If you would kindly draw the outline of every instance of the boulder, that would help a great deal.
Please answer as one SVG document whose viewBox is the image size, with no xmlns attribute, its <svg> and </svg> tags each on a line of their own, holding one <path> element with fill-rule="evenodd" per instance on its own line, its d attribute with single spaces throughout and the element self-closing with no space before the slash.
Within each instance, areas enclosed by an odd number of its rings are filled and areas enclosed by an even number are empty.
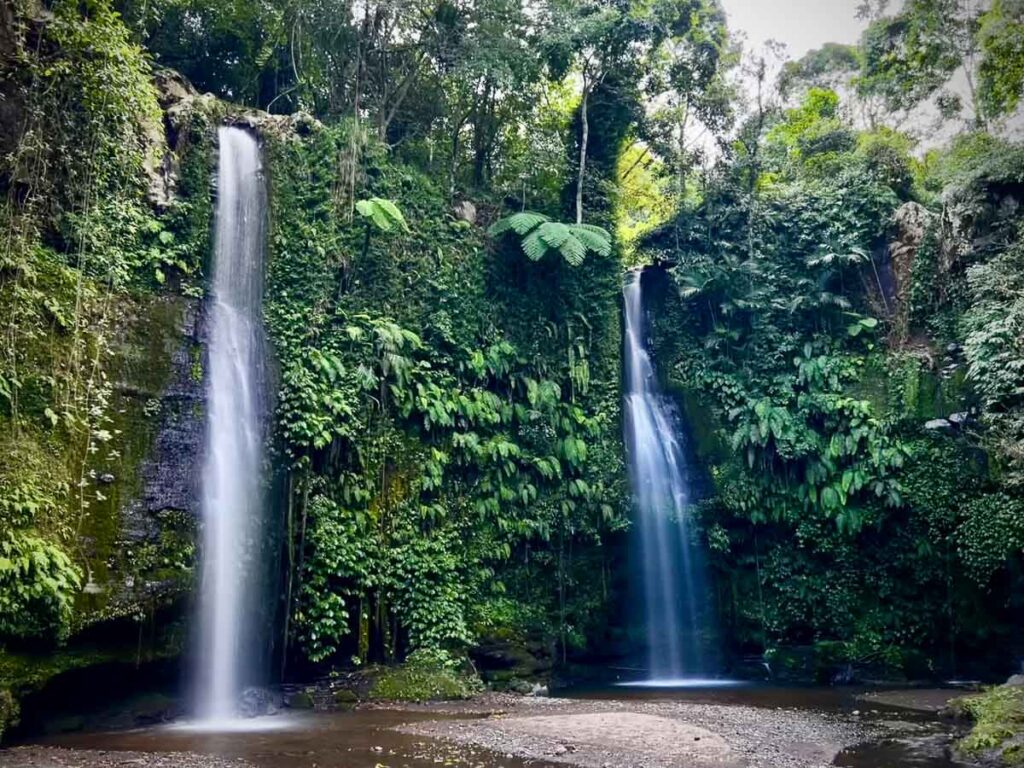
<svg viewBox="0 0 1024 768">
<path fill-rule="evenodd" d="M 314 708 L 314 701 L 312 696 L 305 691 L 298 691 L 290 696 L 285 703 L 289 708 L 299 710 L 308 710 Z"/>
<path fill-rule="evenodd" d="M 346 711 L 354 709 L 358 702 L 358 697 L 354 692 L 348 689 L 339 689 L 333 693 L 333 704 L 335 709 Z"/>
<path fill-rule="evenodd" d="M 477 217 L 477 210 L 475 205 L 467 199 L 456 204 L 453 208 L 453 214 L 456 219 L 467 222 L 472 225 L 476 223 Z"/>
<path fill-rule="evenodd" d="M 282 705 L 281 695 L 264 687 L 248 687 L 242 693 L 239 701 L 238 712 L 240 717 L 250 718 L 277 714 Z"/>
</svg>

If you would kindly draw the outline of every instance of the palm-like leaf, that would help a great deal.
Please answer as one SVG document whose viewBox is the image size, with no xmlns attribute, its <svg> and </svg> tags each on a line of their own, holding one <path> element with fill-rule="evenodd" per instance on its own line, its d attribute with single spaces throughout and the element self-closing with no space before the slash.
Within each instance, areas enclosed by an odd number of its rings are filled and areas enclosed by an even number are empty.
<svg viewBox="0 0 1024 768">
<path fill-rule="evenodd" d="M 361 216 L 370 220 L 375 227 L 386 232 L 397 227 L 408 232 L 408 226 L 400 210 L 392 200 L 376 197 L 357 201 L 356 209 Z"/>
<path fill-rule="evenodd" d="M 582 224 L 577 225 L 570 225 L 569 228 L 574 237 L 578 240 L 585 246 L 587 250 L 593 251 L 602 256 L 610 256 L 612 249 L 612 245 L 611 238 L 608 232 L 602 228 L 594 225 Z"/>
<path fill-rule="evenodd" d="M 509 231 L 513 231 L 522 237 L 543 223 L 550 221 L 549 217 L 540 213 L 528 211 L 523 211 L 498 220 L 487 231 L 492 236 L 499 236 Z"/>
<path fill-rule="evenodd" d="M 499 220 L 488 229 L 490 235 L 497 236 L 513 231 L 522 238 L 521 247 L 528 258 L 536 262 L 553 250 L 558 251 L 568 264 L 575 267 L 582 264 L 588 251 L 607 257 L 612 251 L 611 235 L 601 227 L 585 224 L 568 224 L 551 221 L 549 217 L 535 212 L 524 211 Z"/>
</svg>

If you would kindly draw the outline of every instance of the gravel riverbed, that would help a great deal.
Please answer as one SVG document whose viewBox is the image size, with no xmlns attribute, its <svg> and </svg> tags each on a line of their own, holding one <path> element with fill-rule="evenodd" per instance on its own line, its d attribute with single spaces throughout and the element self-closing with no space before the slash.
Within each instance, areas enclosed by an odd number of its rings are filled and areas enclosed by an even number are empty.
<svg viewBox="0 0 1024 768">
<path fill-rule="evenodd" d="M 590 700 L 522 698 L 514 700 L 493 701 L 490 715 L 481 719 L 420 722 L 399 727 L 402 732 L 482 747 L 524 760 L 536 760 L 592 768 L 659 768 L 721 766 L 752 768 L 817 768 L 830 765 L 842 749 L 872 739 L 891 736 L 899 730 L 898 722 L 870 723 L 856 716 L 799 709 L 770 708 L 651 700 Z M 486 711 L 486 701 L 454 710 Z"/>
<path fill-rule="evenodd" d="M 56 743 L 0 751 L 0 768 L 352 768 L 421 768 L 439 765 L 460 768 L 552 768 L 558 765 L 600 768 L 823 768 L 834 764 L 892 768 L 903 761 L 849 762 L 845 749 L 859 745 L 920 740 L 934 728 L 921 719 L 887 710 L 789 705 L 751 705 L 747 702 L 674 700 L 670 697 L 567 699 L 488 693 L 466 701 L 413 704 L 401 702 L 365 704 L 351 713 L 309 714 L 295 720 L 293 726 L 263 733 L 216 736 L 214 742 L 178 731 L 155 729 L 67 737 Z"/>
<path fill-rule="evenodd" d="M 214 756 L 184 752 L 162 753 L 124 751 L 68 749 L 55 747 L 27 746 L 0 751 L 0 767 L 5 768 L 253 768 L 252 763 L 239 759 L 227 759 Z"/>
</svg>

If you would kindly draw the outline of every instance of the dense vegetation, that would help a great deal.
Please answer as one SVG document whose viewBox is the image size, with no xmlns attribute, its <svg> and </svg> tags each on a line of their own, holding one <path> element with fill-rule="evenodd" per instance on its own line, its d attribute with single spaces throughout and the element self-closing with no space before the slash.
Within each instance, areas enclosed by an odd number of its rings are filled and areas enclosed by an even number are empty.
<svg viewBox="0 0 1024 768">
<path fill-rule="evenodd" d="M 0 184 L 5 231 L 0 261 L 0 661 L 0 724 L 13 713 L 11 696 L 40 683 L 41 646 L 51 673 L 89 660 L 101 629 L 141 654 L 142 626 L 178 626 L 194 576 L 194 509 L 165 509 L 150 535 L 132 538 L 124 511 L 139 494 L 186 323 L 206 290 L 216 125 L 247 124 L 262 138 L 272 205 L 264 313 L 277 371 L 270 458 L 280 599 L 270 610 L 276 673 L 292 677 L 414 655 L 410 678 L 432 664 L 449 675 L 480 644 L 506 642 L 565 662 L 629 657 L 636 649 L 627 613 L 629 503 L 621 437 L 619 284 L 626 265 L 658 265 L 646 274 L 657 368 L 681 404 L 687 434 L 708 482 L 696 514 L 713 569 L 729 658 L 766 657 L 777 672 L 828 678 L 852 664 L 911 677 L 1003 673 L 1020 654 L 1024 555 L 1024 252 L 1021 245 L 1024 149 L 999 136 L 1024 87 L 1021 8 L 1007 0 L 968 15 L 955 0 L 914 0 L 892 15 L 877 7 L 860 47 L 829 46 L 783 66 L 778 88 L 771 82 L 772 52 L 742 51 L 715 0 L 380 1 L 300 0 L 248 3 L 217 0 L 19 0 L 0 11 Z M 906 116 L 926 102 L 960 135 L 948 146 L 922 150 Z M 147 633 L 147 654 L 178 654 L 183 632 Z M 971 103 L 962 105 L 948 88 L 956 72 L 966 72 Z M 188 374 L 201 383 L 203 360 L 195 344 Z"/>
</svg>

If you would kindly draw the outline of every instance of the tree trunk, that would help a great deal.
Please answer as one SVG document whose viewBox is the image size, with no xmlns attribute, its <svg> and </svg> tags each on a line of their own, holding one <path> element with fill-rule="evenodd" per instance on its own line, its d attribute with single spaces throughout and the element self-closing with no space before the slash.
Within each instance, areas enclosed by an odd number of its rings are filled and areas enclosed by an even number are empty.
<svg viewBox="0 0 1024 768">
<path fill-rule="evenodd" d="M 461 128 L 461 124 L 456 127 L 452 137 L 452 144 L 451 148 L 452 152 L 450 168 L 449 203 L 454 203 L 456 190 L 456 182 L 458 169 L 459 135 Z"/>
<path fill-rule="evenodd" d="M 588 104 L 589 88 L 585 85 L 583 91 L 581 106 L 581 141 L 576 196 L 576 223 L 581 225 L 583 218 L 583 188 L 587 154 L 587 148 L 589 136 L 588 111 Z"/>
</svg>

